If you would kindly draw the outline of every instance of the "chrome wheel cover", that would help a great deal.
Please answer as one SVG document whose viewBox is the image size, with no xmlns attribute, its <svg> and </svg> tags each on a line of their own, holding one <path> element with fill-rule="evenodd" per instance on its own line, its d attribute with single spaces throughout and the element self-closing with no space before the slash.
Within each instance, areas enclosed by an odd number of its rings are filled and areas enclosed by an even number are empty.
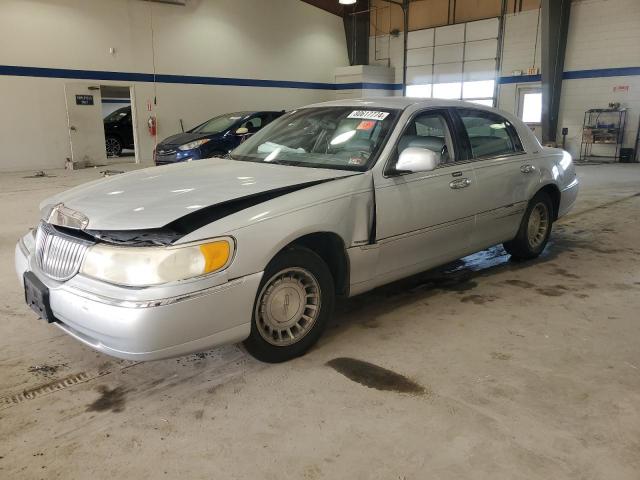
<svg viewBox="0 0 640 480">
<path fill-rule="evenodd" d="M 120 143 L 117 139 L 113 138 L 107 138 L 105 141 L 106 150 L 107 156 L 115 156 L 118 152 L 120 147 Z"/>
<path fill-rule="evenodd" d="M 300 341 L 313 327 L 320 313 L 321 301 L 321 291 L 318 281 L 312 273 L 305 269 L 292 267 L 282 270 L 271 277 L 265 284 L 259 294 L 255 309 L 255 320 L 257 329 L 263 339 L 274 346 L 288 346 Z"/>
<path fill-rule="evenodd" d="M 541 202 L 536 204 L 531 211 L 528 222 L 527 231 L 528 241 L 531 248 L 536 250 L 543 243 L 547 235 L 549 227 L 549 212 L 546 204 Z"/>
</svg>

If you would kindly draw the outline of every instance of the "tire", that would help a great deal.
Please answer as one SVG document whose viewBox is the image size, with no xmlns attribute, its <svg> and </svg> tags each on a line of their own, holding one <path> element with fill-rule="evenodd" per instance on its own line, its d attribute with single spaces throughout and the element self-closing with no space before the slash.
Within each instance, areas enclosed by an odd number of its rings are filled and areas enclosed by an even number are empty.
<svg viewBox="0 0 640 480">
<path fill-rule="evenodd" d="M 548 194 L 544 192 L 538 192 L 529 203 L 522 220 L 517 234 L 514 239 L 503 244 L 506 251 L 516 260 L 526 260 L 538 257 L 542 252 L 546 246 L 551 232 L 554 215 L 554 211 L 552 202 Z"/>
<path fill-rule="evenodd" d="M 244 345 L 251 355 L 259 360 L 270 363 L 282 362 L 302 355 L 317 342 L 333 312 L 335 300 L 334 280 L 326 263 L 314 251 L 301 247 L 293 247 L 282 252 L 273 259 L 266 268 L 255 299 L 250 336 L 244 341 Z"/>
<path fill-rule="evenodd" d="M 114 136 L 107 136 L 105 139 L 105 145 L 107 157 L 118 157 L 121 155 L 123 148 L 122 141 L 121 143 L 120 139 Z"/>
</svg>

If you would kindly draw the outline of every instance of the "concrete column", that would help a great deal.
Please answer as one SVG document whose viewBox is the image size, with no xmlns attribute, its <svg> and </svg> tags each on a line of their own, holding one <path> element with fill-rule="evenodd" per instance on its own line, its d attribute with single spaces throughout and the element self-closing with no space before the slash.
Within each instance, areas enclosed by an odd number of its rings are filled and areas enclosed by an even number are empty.
<svg viewBox="0 0 640 480">
<path fill-rule="evenodd" d="M 556 142 L 560 99 L 561 95 L 563 70 L 571 4 L 571 0 L 542 0 L 541 9 L 542 37 L 541 41 L 542 49 L 542 136 L 543 143 Z"/>
</svg>

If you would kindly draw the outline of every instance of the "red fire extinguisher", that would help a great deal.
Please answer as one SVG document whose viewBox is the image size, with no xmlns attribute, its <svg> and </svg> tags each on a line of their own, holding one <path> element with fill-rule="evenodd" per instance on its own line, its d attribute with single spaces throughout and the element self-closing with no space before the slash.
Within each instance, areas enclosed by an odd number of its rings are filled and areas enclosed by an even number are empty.
<svg viewBox="0 0 640 480">
<path fill-rule="evenodd" d="M 157 130 L 157 125 L 155 116 L 150 116 L 148 120 L 148 130 L 150 135 L 152 136 L 156 136 Z"/>
</svg>

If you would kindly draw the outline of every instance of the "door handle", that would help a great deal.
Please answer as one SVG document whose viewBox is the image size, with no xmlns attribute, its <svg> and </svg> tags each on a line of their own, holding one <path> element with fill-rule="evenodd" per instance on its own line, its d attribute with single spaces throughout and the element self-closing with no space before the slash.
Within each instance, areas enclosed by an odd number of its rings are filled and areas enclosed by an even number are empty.
<svg viewBox="0 0 640 480">
<path fill-rule="evenodd" d="M 535 171 L 536 169 L 535 165 L 527 164 L 522 166 L 521 165 L 520 169 L 522 173 L 531 173 Z"/>
<path fill-rule="evenodd" d="M 69 127 L 70 131 L 77 131 L 77 128 L 75 126 L 71 126 Z"/>
<path fill-rule="evenodd" d="M 450 188 L 455 189 L 460 189 L 468 187 L 471 183 L 471 179 L 470 181 L 468 178 L 460 178 L 462 179 L 457 179 L 450 182 L 449 184 Z"/>
</svg>

